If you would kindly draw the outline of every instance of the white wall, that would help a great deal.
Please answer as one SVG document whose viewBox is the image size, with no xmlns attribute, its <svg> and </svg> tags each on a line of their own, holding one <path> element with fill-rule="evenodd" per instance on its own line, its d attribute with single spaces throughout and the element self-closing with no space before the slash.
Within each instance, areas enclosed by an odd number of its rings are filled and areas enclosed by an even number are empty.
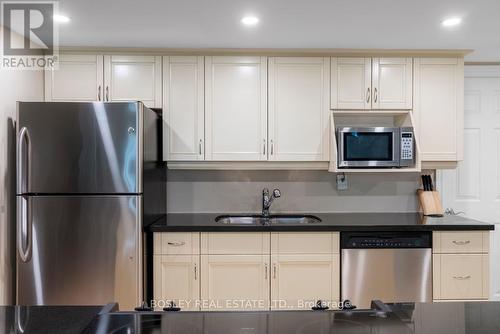
<svg viewBox="0 0 500 334">
<path fill-rule="evenodd" d="M 350 186 L 348 191 L 336 191 L 336 185 L 335 174 L 324 171 L 203 171 L 169 170 L 167 174 L 167 212 L 213 212 L 217 213 L 244 212 L 261 212 L 261 197 L 262 189 L 266 187 L 270 189 L 279 188 L 282 193 L 282 197 L 273 203 L 272 212 L 413 212 L 418 210 L 415 192 L 418 187 L 418 174 L 394 173 L 352 174 L 347 176 Z"/>
<path fill-rule="evenodd" d="M 16 101 L 43 101 L 43 72 L 39 71 L 15 70 L 0 70 L 0 305 L 14 302 L 14 297 L 15 243 L 14 235 L 15 229 L 15 206 L 14 199 L 15 171 L 13 171 L 15 154 L 15 133 L 13 127 L 16 111 Z M 0 33 L 4 33 L 1 26 Z"/>
</svg>

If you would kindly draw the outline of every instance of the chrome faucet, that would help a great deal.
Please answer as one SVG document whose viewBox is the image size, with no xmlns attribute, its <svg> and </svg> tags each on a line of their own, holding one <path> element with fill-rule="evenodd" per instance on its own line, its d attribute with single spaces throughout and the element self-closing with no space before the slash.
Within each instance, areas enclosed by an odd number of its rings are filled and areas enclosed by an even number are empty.
<svg viewBox="0 0 500 334">
<path fill-rule="evenodd" d="M 269 210 L 274 200 L 275 199 L 281 197 L 281 193 L 279 189 L 274 189 L 272 195 L 270 195 L 269 190 L 270 189 L 264 188 L 262 194 L 262 214 L 265 218 L 269 216 Z"/>
</svg>

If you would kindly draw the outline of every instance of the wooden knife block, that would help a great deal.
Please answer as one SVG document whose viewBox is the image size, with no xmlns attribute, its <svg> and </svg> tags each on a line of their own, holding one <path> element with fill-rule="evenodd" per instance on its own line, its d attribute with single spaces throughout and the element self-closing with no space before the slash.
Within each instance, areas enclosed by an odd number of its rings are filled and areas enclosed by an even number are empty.
<svg viewBox="0 0 500 334">
<path fill-rule="evenodd" d="M 422 211 L 425 216 L 443 216 L 443 211 L 439 192 L 435 191 L 425 191 L 421 189 L 417 189 L 417 193 Z"/>
</svg>

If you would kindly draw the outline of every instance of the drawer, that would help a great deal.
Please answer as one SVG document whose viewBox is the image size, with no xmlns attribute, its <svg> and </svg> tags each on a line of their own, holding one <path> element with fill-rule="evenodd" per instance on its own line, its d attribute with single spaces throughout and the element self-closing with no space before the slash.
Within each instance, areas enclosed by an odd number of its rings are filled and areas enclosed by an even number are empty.
<svg viewBox="0 0 500 334">
<path fill-rule="evenodd" d="M 192 232 L 183 233 L 185 232 L 168 232 L 164 233 L 154 233 L 154 255 L 180 255 L 199 254 L 200 238 L 200 233 L 196 232 L 190 233 Z"/>
<path fill-rule="evenodd" d="M 222 255 L 249 255 L 270 254 L 270 232 L 220 232 L 208 232 L 204 233 L 201 233 L 201 254 Z"/>
<path fill-rule="evenodd" d="M 339 253 L 339 233 L 335 232 L 277 232 L 271 234 L 271 243 L 272 253 L 287 254 L 335 254 Z"/>
<path fill-rule="evenodd" d="M 479 231 L 449 231 L 445 232 L 433 232 L 433 253 L 489 253 L 489 232 Z"/>
<path fill-rule="evenodd" d="M 489 259 L 487 254 L 436 254 L 433 256 L 434 262 L 434 299 L 455 299 L 459 300 L 476 299 L 488 299 L 489 291 Z"/>
</svg>

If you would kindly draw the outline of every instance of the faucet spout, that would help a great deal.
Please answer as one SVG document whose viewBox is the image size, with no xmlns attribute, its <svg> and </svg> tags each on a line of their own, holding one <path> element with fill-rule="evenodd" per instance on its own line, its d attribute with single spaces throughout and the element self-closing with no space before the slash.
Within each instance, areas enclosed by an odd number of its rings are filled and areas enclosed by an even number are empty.
<svg viewBox="0 0 500 334">
<path fill-rule="evenodd" d="M 278 189 L 274 189 L 272 195 L 270 194 L 269 189 L 265 188 L 264 187 L 262 194 L 262 214 L 264 217 L 268 217 L 270 213 L 270 208 L 274 200 L 275 199 L 281 197 L 281 191 Z"/>
</svg>

